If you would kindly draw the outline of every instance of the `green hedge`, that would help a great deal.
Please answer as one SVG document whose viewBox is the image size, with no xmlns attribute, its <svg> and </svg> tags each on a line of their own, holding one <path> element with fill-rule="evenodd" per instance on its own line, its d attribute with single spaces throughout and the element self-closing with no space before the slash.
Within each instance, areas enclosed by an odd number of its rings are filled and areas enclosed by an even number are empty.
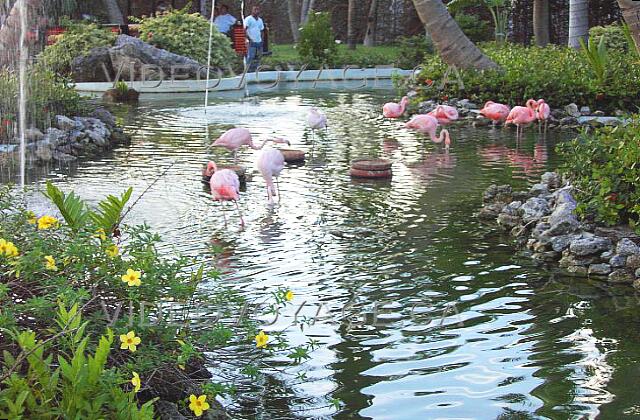
<svg viewBox="0 0 640 420">
<path fill-rule="evenodd" d="M 592 70 L 582 52 L 563 47 L 553 46 L 542 48 L 509 44 L 502 46 L 490 43 L 480 45 L 484 52 L 502 67 L 502 71 L 486 71 L 464 70 L 460 71 L 464 84 L 464 91 L 453 81 L 447 85 L 443 92 L 437 89 L 448 67 L 442 61 L 439 56 L 429 56 L 424 63 L 424 69 L 418 78 L 417 90 L 421 99 L 438 99 L 444 95 L 461 98 L 467 98 L 480 102 L 490 100 L 512 104 L 521 104 L 529 98 L 544 98 L 553 106 L 561 106 L 573 102 L 606 111 L 617 109 L 636 110 L 635 106 L 640 95 L 640 66 L 632 55 L 610 50 L 606 81 L 605 85 L 599 85 Z M 433 86 L 429 88 L 427 81 L 434 81 Z"/>
</svg>

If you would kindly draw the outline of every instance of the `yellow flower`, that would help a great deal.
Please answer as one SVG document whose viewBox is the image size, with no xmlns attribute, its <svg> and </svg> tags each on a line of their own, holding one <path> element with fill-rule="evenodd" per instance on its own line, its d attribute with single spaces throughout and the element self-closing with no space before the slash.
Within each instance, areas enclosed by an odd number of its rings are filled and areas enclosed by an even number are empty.
<svg viewBox="0 0 640 420">
<path fill-rule="evenodd" d="M 134 392 L 137 393 L 140 391 L 141 387 L 141 381 L 139 375 L 135 372 L 136 371 L 132 372 L 133 376 L 131 380 L 131 382 L 134 387 Z"/>
<path fill-rule="evenodd" d="M 48 255 L 44 257 L 45 259 L 45 268 L 48 270 L 54 271 L 58 270 L 54 257 L 50 255 Z"/>
<path fill-rule="evenodd" d="M 2 254 L 9 258 L 18 256 L 19 253 L 17 247 L 12 243 L 14 242 L 7 241 L 4 239 L 0 239 L 0 254 Z"/>
<path fill-rule="evenodd" d="M 135 335 L 135 331 L 130 331 L 125 335 L 120 335 L 121 346 L 119 347 L 123 350 L 127 349 L 134 353 L 137 349 L 137 346 L 141 343 L 141 339 Z"/>
<path fill-rule="evenodd" d="M 202 395 L 198 397 L 192 394 L 189 398 L 190 403 L 188 408 L 194 413 L 196 417 L 201 417 L 204 412 L 210 408 L 210 405 L 206 401 L 206 395 Z"/>
<path fill-rule="evenodd" d="M 96 237 L 103 241 L 105 241 L 107 238 L 105 230 L 103 228 L 99 228 L 96 232 Z"/>
<path fill-rule="evenodd" d="M 58 220 L 55 218 L 51 216 L 46 215 L 41 217 L 37 220 L 38 229 L 43 230 L 50 229 L 48 228 L 56 227 L 58 224 Z"/>
<path fill-rule="evenodd" d="M 28 223 L 31 224 L 35 225 L 37 223 L 37 219 L 36 215 L 32 211 L 28 211 L 27 214 L 28 219 L 27 220 Z"/>
<path fill-rule="evenodd" d="M 286 292 L 285 297 L 286 301 L 292 301 L 294 297 L 294 293 L 290 290 Z"/>
<path fill-rule="evenodd" d="M 114 244 L 113 244 L 108 247 L 107 247 L 105 251 L 108 257 L 109 256 L 110 258 L 114 258 L 119 255 L 119 248 Z"/>
<path fill-rule="evenodd" d="M 125 274 L 121 277 L 123 282 L 127 282 L 129 287 L 139 287 L 141 284 L 140 276 L 141 278 L 141 272 L 130 269 L 128 269 L 126 274 Z"/>
<path fill-rule="evenodd" d="M 255 337 L 256 345 L 259 348 L 266 348 L 269 337 L 269 336 L 264 333 L 264 331 L 260 331 L 260 333 Z"/>
</svg>

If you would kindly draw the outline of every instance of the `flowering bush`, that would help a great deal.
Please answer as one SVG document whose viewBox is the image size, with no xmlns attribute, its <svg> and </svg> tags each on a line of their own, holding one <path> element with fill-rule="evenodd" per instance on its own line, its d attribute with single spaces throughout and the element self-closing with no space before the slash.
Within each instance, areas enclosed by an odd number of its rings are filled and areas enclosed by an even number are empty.
<svg viewBox="0 0 640 420">
<path fill-rule="evenodd" d="M 210 288 L 201 292 L 199 286 L 202 281 L 216 281 L 218 273 L 207 269 L 196 260 L 180 257 L 169 260 L 159 257 L 156 246 L 161 239 L 143 226 L 130 226 L 122 224 L 131 189 L 118 197 L 110 195 L 92 210 L 74 193 L 65 194 L 49 183 L 46 194 L 62 216 L 36 215 L 25 209 L 13 196 L 9 187 L 0 190 L 0 367 L 0 418 L 43 418 L 55 413 L 54 418 L 154 419 L 154 404 L 158 399 L 175 404 L 185 414 L 201 415 L 208 410 L 221 409 L 214 399 L 217 394 L 233 394 L 236 381 L 259 377 L 263 353 L 281 352 L 290 357 L 292 365 L 302 362 L 315 343 L 290 348 L 279 331 L 267 334 L 259 329 L 252 316 L 237 321 L 230 316 L 238 314 L 247 302 L 229 290 Z M 225 358 L 228 372 L 214 379 L 205 366 L 207 354 L 215 351 L 216 356 Z M 294 298 L 290 291 L 278 289 L 267 309 L 275 314 Z M 212 307 L 220 314 L 218 321 L 200 317 L 199 313 L 211 313 Z M 244 353 L 257 352 L 254 356 L 240 358 L 237 354 L 243 347 Z"/>
<path fill-rule="evenodd" d="M 640 117 L 636 116 L 627 126 L 614 128 L 607 127 L 599 129 L 592 133 L 584 133 L 572 142 L 560 144 L 558 148 L 565 162 L 561 168 L 562 172 L 572 180 L 579 202 L 578 211 L 584 216 L 609 225 L 628 223 L 640 234 L 640 166 L 640 145 L 638 141 L 640 134 Z"/>
<path fill-rule="evenodd" d="M 205 66 L 207 63 L 207 56 L 209 41 L 209 30 L 210 26 L 207 19 L 196 13 L 192 14 L 187 12 L 188 6 L 181 10 L 173 10 L 165 12 L 155 17 L 141 18 L 139 31 L 141 39 L 155 46 L 177 54 L 193 58 Z M 217 31 L 214 25 L 213 32 L 211 58 L 212 67 L 224 68 L 238 58 L 232 49 L 230 39 Z"/>
</svg>

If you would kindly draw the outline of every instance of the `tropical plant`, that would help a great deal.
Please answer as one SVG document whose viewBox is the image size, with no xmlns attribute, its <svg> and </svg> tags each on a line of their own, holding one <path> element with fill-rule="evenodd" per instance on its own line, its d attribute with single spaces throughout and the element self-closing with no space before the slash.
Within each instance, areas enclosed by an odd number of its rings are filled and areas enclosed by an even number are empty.
<svg viewBox="0 0 640 420">
<path fill-rule="evenodd" d="M 491 37 L 487 22 L 476 15 L 472 14 L 468 14 L 461 12 L 459 12 L 454 15 L 454 19 L 468 38 L 472 41 L 477 43 L 478 42 L 489 41 Z"/>
<path fill-rule="evenodd" d="M 324 12 L 315 12 L 310 15 L 307 23 L 301 30 L 300 41 L 298 45 L 298 53 L 301 60 L 306 64 L 313 66 L 327 64 L 331 65 L 337 60 L 337 45 L 332 30 L 330 17 L 328 13 Z"/>
<path fill-rule="evenodd" d="M 190 3 L 182 9 L 171 10 L 160 14 L 154 17 L 149 17 L 137 20 L 140 24 L 139 31 L 141 39 L 159 48 L 167 50 L 173 53 L 189 57 L 204 65 L 207 64 L 210 25 L 207 20 L 197 13 L 189 13 Z M 214 25 L 212 37 L 211 62 L 211 67 L 226 68 L 238 58 L 232 49 L 229 38 L 218 32 Z"/>
<path fill-rule="evenodd" d="M 494 34 L 496 42 L 501 43 L 506 42 L 510 10 L 510 0 L 453 0 L 446 5 L 454 13 L 459 13 L 466 7 L 474 5 L 484 5 L 490 11 L 494 24 Z"/>
<path fill-rule="evenodd" d="M 605 37 L 601 35 L 599 42 L 596 44 L 593 39 L 590 39 L 587 45 L 582 39 L 579 40 L 582 48 L 581 51 L 596 77 L 597 82 L 600 86 L 604 86 L 606 82 L 609 60 L 609 56 L 605 42 Z"/>
<path fill-rule="evenodd" d="M 441 56 L 443 61 L 450 65 L 463 69 L 476 69 L 481 70 L 498 69 L 498 65 L 488 57 L 468 39 L 454 20 L 441 0 L 413 0 L 414 5 L 420 18 L 430 35 L 437 50 Z"/>
<path fill-rule="evenodd" d="M 613 128 L 605 127 L 590 133 L 584 132 L 573 141 L 560 144 L 557 149 L 564 160 L 561 170 L 572 182 L 579 202 L 578 211 L 583 216 L 610 225 L 626 222 L 640 234 L 640 167 L 638 163 L 640 159 L 640 117 L 635 116 L 626 125 Z"/>
<path fill-rule="evenodd" d="M 630 51 L 629 46 L 635 48 L 632 39 L 630 45 L 626 33 L 626 25 L 612 24 L 613 25 L 601 26 L 596 26 L 589 29 L 589 39 L 597 39 L 604 38 L 605 45 L 608 51 L 615 51 L 626 52 Z"/>
<path fill-rule="evenodd" d="M 640 55 L 640 3 L 636 0 L 618 0 L 618 3 L 627 26 L 629 30 L 629 34 L 635 43 L 636 49 Z"/>
</svg>

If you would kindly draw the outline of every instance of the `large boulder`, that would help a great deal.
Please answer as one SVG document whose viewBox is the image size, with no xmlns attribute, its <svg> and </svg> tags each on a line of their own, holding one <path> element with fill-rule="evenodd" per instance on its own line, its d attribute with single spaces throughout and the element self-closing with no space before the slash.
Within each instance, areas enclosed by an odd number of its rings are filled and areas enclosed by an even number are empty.
<svg viewBox="0 0 640 420">
<path fill-rule="evenodd" d="M 526 201 L 520 209 L 523 215 L 523 222 L 528 223 L 539 220 L 543 217 L 549 214 L 550 210 L 548 203 L 546 200 L 539 198 L 533 197 Z"/>
<path fill-rule="evenodd" d="M 586 238 L 580 239 L 572 241 L 569 248 L 572 254 L 579 256 L 587 256 L 592 255 L 606 251 L 611 248 L 611 241 L 607 238 L 603 238 L 594 236 Z"/>
<path fill-rule="evenodd" d="M 157 48 L 138 39 L 127 35 L 120 35 L 117 39 L 114 47 L 108 49 L 114 71 L 121 71 L 121 78 L 125 80 L 168 80 L 174 71 L 182 77 L 194 78 L 206 76 L 206 68 L 195 60 Z"/>
<path fill-rule="evenodd" d="M 108 47 L 97 47 L 90 50 L 88 54 L 77 57 L 72 61 L 71 68 L 74 81 L 79 82 L 110 82 L 114 80 L 115 75 Z"/>
</svg>

